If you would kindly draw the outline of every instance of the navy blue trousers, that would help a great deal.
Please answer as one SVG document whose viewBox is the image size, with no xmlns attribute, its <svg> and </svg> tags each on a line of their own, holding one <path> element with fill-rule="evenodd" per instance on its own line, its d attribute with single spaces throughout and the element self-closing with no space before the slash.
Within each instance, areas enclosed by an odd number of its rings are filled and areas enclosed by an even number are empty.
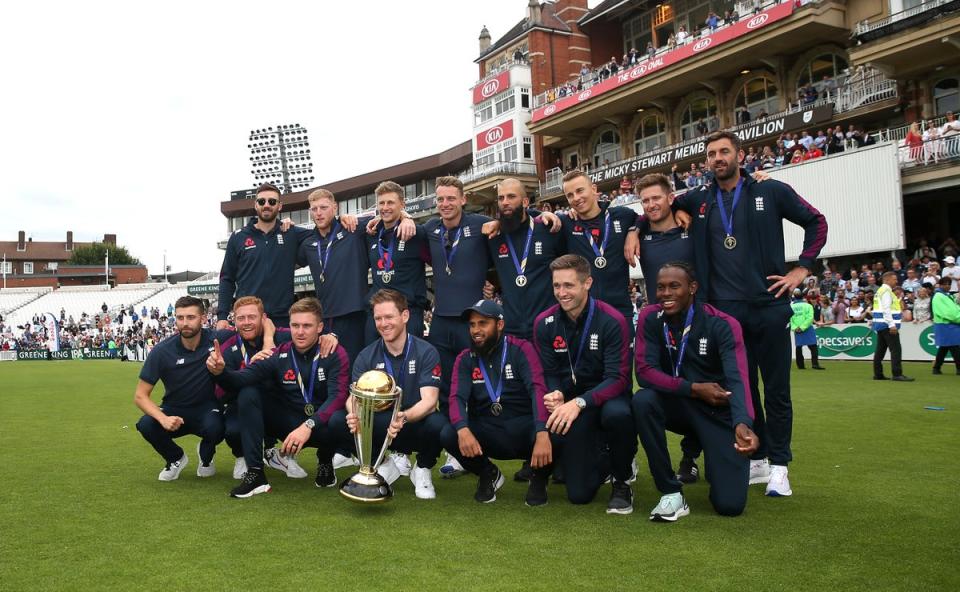
<svg viewBox="0 0 960 592">
<path fill-rule="evenodd" d="M 217 445 L 224 439 L 224 422 L 220 407 L 176 407 L 165 405 L 160 408 L 169 416 L 179 416 L 185 421 L 178 430 L 171 432 L 164 429 L 158 421 L 147 415 L 142 416 L 135 426 L 148 443 L 169 463 L 175 462 L 183 456 L 184 450 L 173 440 L 186 435 L 195 435 L 201 437 L 200 456 L 204 465 L 212 462 Z"/>
<path fill-rule="evenodd" d="M 480 444 L 483 454 L 475 457 L 467 457 L 461 454 L 457 431 L 448 421 L 442 430 L 441 439 L 444 448 L 459 461 L 464 468 L 474 474 L 479 475 L 492 469 L 491 458 L 501 460 L 518 460 L 530 461 L 536 437 L 535 425 L 531 415 L 519 415 L 511 417 L 502 416 L 498 417 L 487 416 L 469 417 L 469 428 Z"/>
<path fill-rule="evenodd" d="M 417 466 L 430 469 L 435 466 L 442 447 L 441 442 L 441 433 L 448 421 L 438 412 L 433 412 L 416 422 L 407 422 L 389 446 L 389 450 L 408 454 L 417 453 Z M 346 423 L 346 410 L 341 410 L 334 413 L 330 420 L 337 444 L 356 454 L 355 437 L 350 433 Z M 384 443 L 392 414 L 392 410 L 377 412 L 374 416 L 373 455 L 377 455 Z M 377 460 L 373 458 L 370 462 Z"/>
<path fill-rule="evenodd" d="M 772 306 L 753 306 L 743 301 L 718 301 L 713 303 L 719 309 L 737 319 L 741 325 L 746 348 L 751 393 L 756 416 L 753 429 L 760 441 L 760 446 L 753 458 L 758 459 L 768 457 L 771 464 L 786 465 L 792 460 L 791 448 L 793 415 L 790 387 L 791 355 L 792 345 L 788 324 L 793 311 L 787 304 Z M 760 396 L 759 379 L 762 375 L 764 396 Z"/>
<path fill-rule="evenodd" d="M 682 487 L 673 470 L 667 445 L 666 430 L 685 435 L 695 435 L 703 447 L 706 465 L 706 479 L 710 485 L 710 500 L 716 512 L 722 515 L 735 516 L 742 513 L 746 504 L 749 475 L 749 460 L 734 450 L 735 436 L 730 421 L 729 409 L 709 409 L 692 399 L 681 395 L 664 394 L 650 389 L 641 389 L 633 397 L 632 406 L 636 429 L 647 458 L 650 471 L 659 492 L 665 494 L 680 492 Z"/>
<path fill-rule="evenodd" d="M 457 356 L 465 349 L 469 348 L 471 344 L 467 322 L 457 317 L 446 317 L 434 315 L 431 325 L 428 340 L 439 352 L 441 367 L 441 375 L 440 396 L 439 400 L 440 412 L 446 416 L 449 405 L 449 396 L 453 367 Z"/>
<path fill-rule="evenodd" d="M 264 439 L 282 441 L 308 418 L 301 407 L 292 405 L 271 394 L 263 394 L 259 388 L 250 386 L 239 390 L 237 401 L 241 430 L 242 453 L 248 468 L 263 469 L 263 453 Z M 317 422 L 309 439 L 302 447 L 316 447 L 318 463 L 331 463 L 335 448 L 335 444 L 329 425 Z"/>
<path fill-rule="evenodd" d="M 555 465 L 563 472 L 569 502 L 576 504 L 586 504 L 592 501 L 607 475 L 608 470 L 619 481 L 627 481 L 632 475 L 632 463 L 637 451 L 637 441 L 629 397 L 621 396 L 607 401 L 601 408 L 593 407 L 584 408 L 565 435 L 551 434 L 551 440 L 554 446 Z M 610 447 L 609 467 L 603 465 L 600 450 L 604 443 Z"/>
<path fill-rule="evenodd" d="M 354 360 L 365 346 L 365 332 L 367 320 L 367 311 L 363 310 L 335 317 L 324 318 L 324 333 L 336 333 L 339 344 L 345 349 L 349 359 Z"/>
</svg>

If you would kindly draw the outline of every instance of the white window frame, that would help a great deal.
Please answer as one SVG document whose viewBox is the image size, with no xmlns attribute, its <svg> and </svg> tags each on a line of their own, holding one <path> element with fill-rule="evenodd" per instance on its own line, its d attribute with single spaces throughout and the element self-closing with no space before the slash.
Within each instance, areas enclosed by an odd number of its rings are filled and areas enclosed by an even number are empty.
<svg viewBox="0 0 960 592">
<path fill-rule="evenodd" d="M 13 261 L 2 261 L 0 264 L 0 272 L 8 275 L 12 275 L 13 271 Z"/>
<path fill-rule="evenodd" d="M 22 265 L 23 275 L 30 275 L 34 274 L 34 263 L 31 261 L 24 261 Z"/>
</svg>

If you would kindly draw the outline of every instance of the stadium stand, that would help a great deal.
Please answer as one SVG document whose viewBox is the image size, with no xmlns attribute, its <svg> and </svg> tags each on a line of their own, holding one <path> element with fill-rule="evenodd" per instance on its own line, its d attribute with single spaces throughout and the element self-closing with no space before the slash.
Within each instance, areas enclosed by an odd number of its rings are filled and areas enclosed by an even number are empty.
<svg viewBox="0 0 960 592">
<path fill-rule="evenodd" d="M 17 309 L 38 298 L 44 294 L 50 292 L 51 288 L 10 288 L 8 289 L 0 290 L 0 314 L 5 316 Z"/>
<path fill-rule="evenodd" d="M 110 312 L 122 306 L 136 305 L 163 289 L 164 284 L 130 284 L 107 290 L 102 286 L 67 287 L 50 292 L 18 308 L 8 316 L 7 321 L 13 323 L 29 321 L 34 315 L 49 312 L 59 316 L 61 310 L 68 316 L 78 318 L 85 312 L 89 314 L 100 314 L 105 303 Z"/>
</svg>

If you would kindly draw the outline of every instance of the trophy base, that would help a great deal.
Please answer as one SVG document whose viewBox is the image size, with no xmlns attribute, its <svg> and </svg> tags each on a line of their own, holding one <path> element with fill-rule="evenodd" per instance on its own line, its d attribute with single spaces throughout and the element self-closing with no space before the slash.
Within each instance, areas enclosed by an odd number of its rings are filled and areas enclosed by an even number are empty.
<svg viewBox="0 0 960 592">
<path fill-rule="evenodd" d="M 341 485 L 340 494 L 351 501 L 370 504 L 387 502 L 393 498 L 392 488 L 382 476 L 375 472 L 371 474 L 362 471 L 355 474 Z"/>
</svg>

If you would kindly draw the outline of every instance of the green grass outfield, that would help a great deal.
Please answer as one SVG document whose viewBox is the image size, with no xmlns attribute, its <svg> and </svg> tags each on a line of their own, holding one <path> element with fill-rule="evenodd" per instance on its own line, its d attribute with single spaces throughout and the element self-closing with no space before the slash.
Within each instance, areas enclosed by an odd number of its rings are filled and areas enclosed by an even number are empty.
<svg viewBox="0 0 960 592">
<path fill-rule="evenodd" d="M 792 499 L 767 499 L 761 486 L 753 486 L 744 516 L 721 519 L 711 511 L 704 482 L 685 488 L 692 514 L 676 524 L 650 524 L 646 515 L 658 499 L 643 460 L 633 516 L 606 516 L 607 487 L 590 506 L 575 507 L 566 502 L 561 486 L 551 486 L 548 506 L 534 509 L 523 506 L 524 485 L 508 482 L 493 505 L 480 505 L 471 500 L 476 480 L 469 476 L 450 481 L 436 480 L 438 499 L 416 500 L 408 479 L 398 481 L 395 501 L 380 507 L 360 507 L 313 485 L 314 459 L 308 452 L 304 463 L 312 478 L 296 481 L 270 471 L 273 492 L 247 500 L 230 499 L 232 457 L 224 444 L 218 449 L 216 477 L 202 481 L 196 477 L 195 437 L 181 439 L 191 463 L 178 482 L 158 482 L 161 461 L 133 428 L 139 415 L 131 401 L 139 365 L 107 361 L 0 363 L 0 590 L 524 590 L 960 590 L 960 461 L 960 376 L 931 376 L 927 364 L 906 364 L 907 373 L 919 379 L 913 384 L 873 383 L 868 363 L 826 361 L 827 372 L 794 372 L 795 427 Z M 511 474 L 519 463 L 500 463 Z M 947 411 L 928 411 L 924 406 L 943 406 Z"/>
</svg>

